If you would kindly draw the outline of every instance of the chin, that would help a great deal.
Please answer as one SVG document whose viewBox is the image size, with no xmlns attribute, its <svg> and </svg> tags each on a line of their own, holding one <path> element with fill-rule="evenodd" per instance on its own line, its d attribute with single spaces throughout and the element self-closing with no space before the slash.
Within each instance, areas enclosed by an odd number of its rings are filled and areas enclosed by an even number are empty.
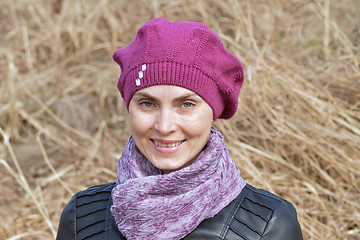
<svg viewBox="0 0 360 240">
<path fill-rule="evenodd" d="M 191 162 L 187 162 L 182 164 L 174 165 L 168 166 L 170 165 L 163 166 L 165 165 L 155 165 L 154 163 L 154 166 L 162 171 L 162 172 L 167 174 L 168 173 L 179 170 L 190 165 L 192 161 Z"/>
</svg>

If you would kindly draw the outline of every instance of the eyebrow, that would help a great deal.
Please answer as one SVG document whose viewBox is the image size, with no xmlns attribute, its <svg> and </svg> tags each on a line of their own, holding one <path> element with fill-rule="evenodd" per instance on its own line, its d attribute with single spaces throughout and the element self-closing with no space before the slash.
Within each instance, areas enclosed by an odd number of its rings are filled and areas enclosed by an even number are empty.
<svg viewBox="0 0 360 240">
<path fill-rule="evenodd" d="M 195 93 L 188 93 L 183 95 L 182 95 L 173 99 L 173 102 L 177 102 L 187 98 L 194 97 L 194 96 L 197 97 L 202 98 Z M 159 98 L 157 98 L 157 97 L 144 92 L 137 92 L 133 95 L 135 96 L 138 95 L 151 99 L 155 100 L 159 100 Z"/>
</svg>

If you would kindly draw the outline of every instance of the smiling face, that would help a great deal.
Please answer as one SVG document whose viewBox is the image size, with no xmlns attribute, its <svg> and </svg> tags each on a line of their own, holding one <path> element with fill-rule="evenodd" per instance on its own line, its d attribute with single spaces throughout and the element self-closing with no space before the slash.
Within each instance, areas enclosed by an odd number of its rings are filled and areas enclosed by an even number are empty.
<svg viewBox="0 0 360 240">
<path fill-rule="evenodd" d="M 200 96 L 193 92 L 182 87 L 163 85 L 158 85 L 146 88 L 136 92 L 133 96 L 129 104 L 130 124 L 131 132 L 136 145 L 143 155 L 156 167 L 164 173 L 168 173 L 190 165 L 206 144 L 208 140 L 213 120 L 213 112 L 211 108 Z"/>
</svg>

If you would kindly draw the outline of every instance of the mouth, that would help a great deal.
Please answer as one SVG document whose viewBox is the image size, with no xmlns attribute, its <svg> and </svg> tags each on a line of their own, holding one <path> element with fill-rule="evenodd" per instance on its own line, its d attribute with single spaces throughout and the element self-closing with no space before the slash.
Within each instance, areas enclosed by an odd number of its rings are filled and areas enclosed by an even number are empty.
<svg viewBox="0 0 360 240">
<path fill-rule="evenodd" d="M 184 142 L 185 142 L 185 140 L 177 141 L 172 141 L 166 140 L 168 141 L 163 140 L 159 140 L 151 139 L 154 144 L 158 147 L 165 148 L 172 148 L 176 147 L 180 145 Z"/>
</svg>

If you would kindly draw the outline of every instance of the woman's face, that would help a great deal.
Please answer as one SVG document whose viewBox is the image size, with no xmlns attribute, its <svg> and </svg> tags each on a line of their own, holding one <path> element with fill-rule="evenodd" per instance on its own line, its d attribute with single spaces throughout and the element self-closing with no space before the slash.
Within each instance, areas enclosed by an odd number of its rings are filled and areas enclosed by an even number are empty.
<svg viewBox="0 0 360 240">
<path fill-rule="evenodd" d="M 208 141 L 213 120 L 213 112 L 209 105 L 198 95 L 191 91 L 181 87 L 164 85 L 159 85 L 146 88 L 136 92 L 130 102 L 129 106 L 130 122 L 131 132 L 136 145 L 145 157 L 156 167 L 166 173 L 174 171 L 190 165 Z"/>
</svg>

